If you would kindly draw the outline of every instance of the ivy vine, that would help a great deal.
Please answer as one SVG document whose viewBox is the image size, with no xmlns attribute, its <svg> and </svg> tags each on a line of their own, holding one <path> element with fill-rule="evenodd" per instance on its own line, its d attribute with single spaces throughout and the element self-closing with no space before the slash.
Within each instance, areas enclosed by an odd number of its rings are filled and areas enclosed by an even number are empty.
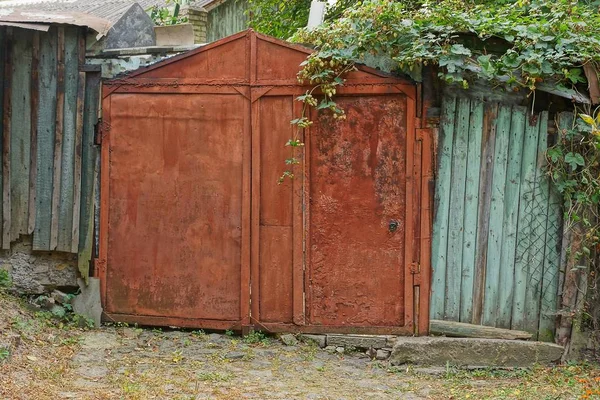
<svg viewBox="0 0 600 400">
<path fill-rule="evenodd" d="M 600 329 L 600 310 L 589 307 L 593 303 L 597 304 L 600 296 L 596 282 L 598 273 L 597 256 L 600 248 L 600 113 L 598 110 L 590 114 L 581 113 L 569 127 L 559 129 L 556 144 L 547 150 L 548 172 L 556 188 L 561 194 L 564 200 L 565 218 L 565 230 L 573 235 L 572 242 L 578 244 L 569 249 L 572 259 L 577 263 L 569 268 L 588 274 L 588 288 L 580 288 L 580 290 L 589 289 L 587 302 L 580 309 L 566 310 L 581 317 L 581 321 L 588 324 L 595 330 Z"/>
<path fill-rule="evenodd" d="M 418 77 L 421 66 L 436 65 L 440 80 L 467 88 L 475 81 L 483 81 L 498 90 L 532 93 L 542 84 L 550 84 L 559 89 L 587 91 L 587 81 L 583 67 L 587 64 L 600 67 L 600 1 L 552 0 L 368 0 L 349 5 L 339 17 L 331 19 L 315 30 L 299 29 L 290 40 L 312 46 L 315 50 L 302 65 L 298 75 L 300 82 L 314 87 L 296 100 L 303 102 L 302 115 L 292 121 L 297 128 L 295 136 L 286 143 L 292 148 L 292 155 L 285 163 L 289 165 L 299 164 L 295 149 L 304 145 L 301 139 L 304 130 L 311 125 L 310 109 L 329 110 L 337 118 L 345 118 L 344 113 L 334 100 L 337 89 L 344 84 L 344 75 L 354 68 L 356 62 L 363 62 L 374 56 L 392 61 L 396 66 L 396 72 Z M 547 151 L 550 178 L 564 199 L 566 229 L 577 232 L 580 245 L 576 250 L 575 259 L 589 264 L 575 268 L 587 269 L 594 278 L 593 258 L 600 248 L 600 112 L 581 112 L 572 128 L 559 130 L 557 144 Z M 293 178 L 293 171 L 287 170 L 280 179 Z"/>
<path fill-rule="evenodd" d="M 311 54 L 301 65 L 302 69 L 297 76 L 300 83 L 312 86 L 304 95 L 299 96 L 296 100 L 303 103 L 302 114 L 297 118 L 291 121 L 292 125 L 296 126 L 295 135 L 285 145 L 291 148 L 291 156 L 284 161 L 288 167 L 279 179 L 278 183 L 282 184 L 286 178 L 294 179 L 292 167 L 301 163 L 295 150 L 305 145 L 302 139 L 305 129 L 314 124 L 310 117 L 310 109 L 314 108 L 319 111 L 324 110 L 330 111 L 335 119 L 342 120 L 346 118 L 344 110 L 340 108 L 333 99 L 337 92 L 337 88 L 345 83 L 343 76 L 347 73 L 355 69 L 355 63 L 350 59 L 324 51 Z M 317 97 L 321 98 L 320 102 Z"/>
<path fill-rule="evenodd" d="M 343 117 L 343 112 L 334 101 L 335 89 L 344 83 L 343 76 L 358 62 L 363 62 L 369 57 L 375 56 L 395 62 L 397 72 L 417 75 L 423 65 L 437 65 L 440 78 L 450 84 L 458 84 L 467 89 L 474 80 L 483 80 L 500 90 L 533 92 L 540 84 L 548 82 L 560 88 L 576 90 L 587 82 L 582 67 L 588 63 L 600 63 L 600 15 L 597 1 L 554 0 L 481 0 L 477 1 L 443 0 L 439 1 L 427 0 L 370 0 L 349 5 L 338 18 L 332 19 L 316 29 L 298 29 L 291 40 L 312 46 L 316 49 L 301 66 L 299 81 L 315 86 L 298 100 L 304 103 L 302 114 L 291 122 L 299 128 L 286 145 L 295 148 L 302 146 L 302 131 L 312 123 L 308 117 L 310 107 L 332 110 L 334 116 Z M 293 155 L 285 161 L 288 166 L 298 164 L 298 159 Z M 281 176 L 280 183 L 287 177 L 294 177 L 290 168 Z"/>
</svg>

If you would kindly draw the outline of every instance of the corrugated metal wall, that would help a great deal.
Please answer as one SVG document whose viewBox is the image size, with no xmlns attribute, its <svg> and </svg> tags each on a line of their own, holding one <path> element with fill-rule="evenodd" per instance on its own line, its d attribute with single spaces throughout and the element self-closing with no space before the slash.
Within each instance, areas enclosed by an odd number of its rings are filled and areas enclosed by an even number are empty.
<svg viewBox="0 0 600 400">
<path fill-rule="evenodd" d="M 506 105 L 463 97 L 445 96 L 443 103 L 440 130 L 438 175 L 436 183 L 434 232 L 432 254 L 433 276 L 431 306 L 431 319 L 440 319 L 529 331 L 541 340 L 553 340 L 559 276 L 561 234 L 561 200 L 550 184 L 545 172 L 545 151 L 548 146 L 548 112 L 531 116 L 526 107 Z"/>
<path fill-rule="evenodd" d="M 242 31 L 248 28 L 248 18 L 247 16 L 248 4 L 247 0 L 229 0 L 209 11 L 207 25 L 207 42 L 212 42 L 225 37 Z"/>
<path fill-rule="evenodd" d="M 93 216 L 93 200 L 95 161 L 97 150 L 94 144 L 94 127 L 97 121 L 99 86 L 99 73 L 84 73 L 85 49 L 85 32 L 79 27 L 53 26 L 47 33 L 7 27 L 0 28 L 0 101 L 3 122 L 0 127 L 2 139 L 2 170 L 0 183 L 2 190 L 2 248 L 7 249 L 21 235 L 33 235 L 33 250 L 58 251 L 91 255 Z M 90 260 L 84 255 L 82 263 Z"/>
</svg>

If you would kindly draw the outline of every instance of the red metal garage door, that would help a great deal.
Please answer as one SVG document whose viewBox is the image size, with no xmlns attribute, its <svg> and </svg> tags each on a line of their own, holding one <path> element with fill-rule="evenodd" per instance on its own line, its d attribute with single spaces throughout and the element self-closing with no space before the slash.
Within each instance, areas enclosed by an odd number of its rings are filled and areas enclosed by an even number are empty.
<svg viewBox="0 0 600 400">
<path fill-rule="evenodd" d="M 277 186 L 289 149 L 283 145 L 294 133 L 289 121 L 299 115 L 301 104 L 294 99 L 307 89 L 297 83 L 295 75 L 308 50 L 247 31 L 107 85 L 104 102 L 105 129 L 103 137 L 101 249 L 98 272 L 102 280 L 105 311 L 108 319 L 150 324 L 229 329 L 250 325 L 274 331 L 414 333 L 417 322 L 426 331 L 428 296 L 428 261 L 420 262 L 421 253 L 428 254 L 429 211 L 426 185 L 430 170 L 429 138 L 417 132 L 416 86 L 363 67 L 350 75 L 337 99 L 349 115 L 347 121 L 336 121 L 326 113 L 312 116 L 318 122 L 304 134 L 306 145 L 294 180 Z"/>
</svg>

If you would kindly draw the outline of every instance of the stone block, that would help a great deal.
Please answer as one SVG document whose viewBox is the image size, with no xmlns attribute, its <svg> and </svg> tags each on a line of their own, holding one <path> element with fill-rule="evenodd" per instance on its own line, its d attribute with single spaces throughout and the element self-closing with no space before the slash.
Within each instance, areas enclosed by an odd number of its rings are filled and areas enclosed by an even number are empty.
<svg viewBox="0 0 600 400">
<path fill-rule="evenodd" d="M 327 345 L 327 336 L 325 335 L 305 334 L 302 334 L 298 336 L 300 340 L 306 343 L 313 342 L 317 344 L 320 348 L 325 348 Z"/>
<path fill-rule="evenodd" d="M 363 349 L 373 348 L 378 349 L 387 347 L 387 336 L 375 335 L 353 335 L 331 334 L 327 334 L 327 345 L 332 346 L 351 347 Z"/>
<path fill-rule="evenodd" d="M 379 349 L 381 350 L 377 350 L 375 359 L 376 358 L 378 360 L 386 360 L 388 359 L 390 355 L 390 351 Z"/>
<path fill-rule="evenodd" d="M 298 344 L 298 341 L 296 337 L 292 334 L 285 334 L 281 336 L 280 339 L 282 342 L 284 344 L 288 346 L 294 346 Z"/>
<path fill-rule="evenodd" d="M 77 266 L 77 256 L 73 254 L 49 252 L 32 251 L 32 238 L 28 235 L 20 241 L 13 243 L 10 250 L 0 251 L 0 268 L 7 270 L 11 277 L 13 288 L 18 294 L 35 295 L 49 293 L 58 288 L 65 290 L 76 290 L 78 273 Z"/>
<path fill-rule="evenodd" d="M 530 367 L 536 364 L 549 365 L 559 361 L 563 353 L 563 347 L 552 343 L 495 339 L 455 338 L 437 337 L 398 337 L 390 357 L 391 365 L 413 364 L 418 365 L 441 366 L 449 365 L 464 367 Z"/>
</svg>

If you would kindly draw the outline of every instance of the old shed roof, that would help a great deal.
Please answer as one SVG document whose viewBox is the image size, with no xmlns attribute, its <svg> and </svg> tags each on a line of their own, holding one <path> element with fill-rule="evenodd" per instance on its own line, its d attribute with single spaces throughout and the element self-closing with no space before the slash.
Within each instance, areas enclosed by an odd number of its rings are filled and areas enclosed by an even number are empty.
<svg viewBox="0 0 600 400">
<path fill-rule="evenodd" d="M 111 26 L 110 21 L 93 15 L 75 12 L 55 11 L 57 12 L 22 9 L 7 8 L 0 8 L 0 25 L 13 26 L 29 29 L 47 31 L 50 24 L 62 24 L 88 27 L 103 35 L 107 33 Z"/>
<path fill-rule="evenodd" d="M 112 24 L 118 21 L 133 4 L 138 3 L 144 10 L 154 6 L 168 6 L 167 0 L 109 0 L 105 1 L 91 0 L 8 0 L 6 1 L 0 1 L 0 8 L 13 8 L 21 10 L 31 10 L 53 12 L 62 12 L 88 14 L 108 20 Z M 201 0 L 192 2 L 192 5 L 202 7 L 223 2 L 222 0 Z"/>
</svg>

